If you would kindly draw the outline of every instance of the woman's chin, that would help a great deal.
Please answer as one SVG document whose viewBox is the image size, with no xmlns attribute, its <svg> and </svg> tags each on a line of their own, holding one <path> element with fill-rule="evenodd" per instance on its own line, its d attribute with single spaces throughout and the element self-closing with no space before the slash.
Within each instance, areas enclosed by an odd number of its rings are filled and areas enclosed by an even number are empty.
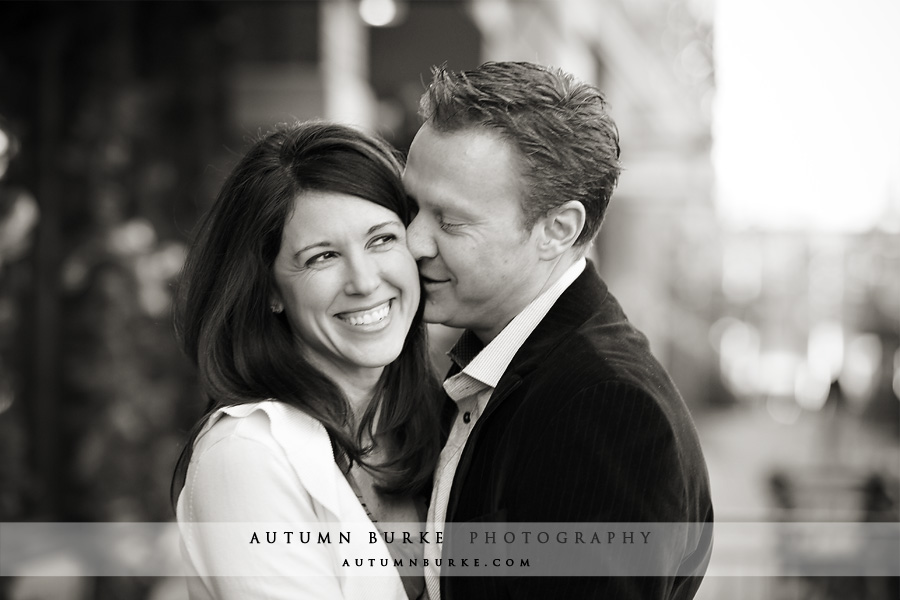
<svg viewBox="0 0 900 600">
<path fill-rule="evenodd" d="M 400 355 L 402 348 L 402 343 L 395 348 L 384 348 L 374 349 L 368 352 L 355 352 L 351 360 L 357 366 L 361 368 L 382 368 L 394 362 Z"/>
</svg>

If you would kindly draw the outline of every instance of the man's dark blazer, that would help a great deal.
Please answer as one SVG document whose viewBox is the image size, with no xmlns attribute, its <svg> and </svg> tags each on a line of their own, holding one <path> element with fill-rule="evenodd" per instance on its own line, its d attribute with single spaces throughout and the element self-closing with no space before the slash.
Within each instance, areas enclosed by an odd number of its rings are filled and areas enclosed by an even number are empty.
<svg viewBox="0 0 900 600">
<path fill-rule="evenodd" d="M 585 270 L 563 294 L 516 354 L 468 439 L 456 471 L 448 503 L 447 522 L 686 522 L 711 524 L 713 516 L 706 465 L 689 411 L 666 371 L 651 354 L 646 338 L 629 321 L 589 261 Z M 441 578 L 441 600 L 521 598 L 689 599 L 695 594 L 711 552 L 711 530 L 708 536 L 686 538 L 679 559 L 682 572 L 693 572 L 700 576 L 635 577 L 489 577 L 447 576 Z"/>
</svg>

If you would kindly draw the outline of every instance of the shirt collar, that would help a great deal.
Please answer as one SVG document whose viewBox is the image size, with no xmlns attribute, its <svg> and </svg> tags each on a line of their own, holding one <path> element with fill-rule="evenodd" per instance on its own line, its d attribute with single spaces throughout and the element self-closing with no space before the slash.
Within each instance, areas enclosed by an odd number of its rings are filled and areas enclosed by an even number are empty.
<svg viewBox="0 0 900 600">
<path fill-rule="evenodd" d="M 555 283 L 531 302 L 485 347 L 472 331 L 465 331 L 448 355 L 463 369 L 456 377 L 463 374 L 476 380 L 485 386 L 495 388 L 517 352 L 559 298 L 586 268 L 586 259 L 582 257 L 567 269 Z"/>
<path fill-rule="evenodd" d="M 471 330 L 465 330 L 451 349 L 447 353 L 456 365 L 463 369 L 486 347 L 483 343 Z"/>
</svg>

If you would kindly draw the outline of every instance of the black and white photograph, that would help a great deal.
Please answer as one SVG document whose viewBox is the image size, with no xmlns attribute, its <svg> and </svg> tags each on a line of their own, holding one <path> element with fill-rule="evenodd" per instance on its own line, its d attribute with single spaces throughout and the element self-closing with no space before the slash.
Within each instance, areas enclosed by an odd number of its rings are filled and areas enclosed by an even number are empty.
<svg viewBox="0 0 900 600">
<path fill-rule="evenodd" d="M 900 10 L 898 0 L 12 0 L 0 3 L 0 600 L 461 600 L 590 598 L 624 600 L 893 600 L 900 597 Z"/>
</svg>

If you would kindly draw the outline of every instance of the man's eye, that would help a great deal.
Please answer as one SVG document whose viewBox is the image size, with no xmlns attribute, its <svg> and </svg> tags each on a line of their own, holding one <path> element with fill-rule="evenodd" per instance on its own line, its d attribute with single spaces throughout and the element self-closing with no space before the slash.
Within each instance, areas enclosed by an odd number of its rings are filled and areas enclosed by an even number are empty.
<svg viewBox="0 0 900 600">
<path fill-rule="evenodd" d="M 464 225 L 460 223 L 452 223 L 445 220 L 442 217 L 439 221 L 439 225 L 442 230 L 447 231 L 451 231 Z"/>
<path fill-rule="evenodd" d="M 338 257 L 337 253 L 333 251 L 328 251 L 316 255 L 307 260 L 305 264 L 308 267 L 312 267 L 321 266 L 325 264 L 329 261 L 334 259 Z"/>
</svg>

